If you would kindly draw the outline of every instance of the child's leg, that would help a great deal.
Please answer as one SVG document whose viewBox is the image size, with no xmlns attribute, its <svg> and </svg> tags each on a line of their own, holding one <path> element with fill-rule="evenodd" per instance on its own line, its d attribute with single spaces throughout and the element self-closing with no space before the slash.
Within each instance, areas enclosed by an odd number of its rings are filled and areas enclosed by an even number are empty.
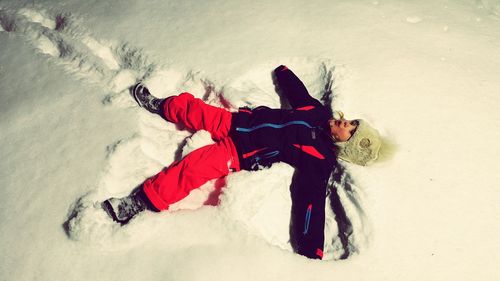
<svg viewBox="0 0 500 281">
<path fill-rule="evenodd" d="M 231 113 L 223 108 L 216 107 L 206 104 L 203 100 L 196 98 L 191 93 L 183 93 L 178 96 L 174 96 L 167 98 L 163 104 L 163 117 L 170 122 L 183 124 L 188 128 L 192 130 L 205 130 L 211 133 L 211 135 L 214 140 L 218 140 L 228 136 L 231 124 Z"/>
<path fill-rule="evenodd" d="M 227 137 L 214 144 L 202 147 L 190 153 L 180 161 L 174 163 L 156 175 L 145 181 L 143 185 L 144 191 L 151 203 L 159 210 L 164 210 L 168 209 L 170 205 L 186 197 L 190 191 L 199 187 L 211 179 L 219 178 L 227 175 L 230 170 L 239 170 L 239 165 L 237 153 L 231 138 Z"/>
</svg>

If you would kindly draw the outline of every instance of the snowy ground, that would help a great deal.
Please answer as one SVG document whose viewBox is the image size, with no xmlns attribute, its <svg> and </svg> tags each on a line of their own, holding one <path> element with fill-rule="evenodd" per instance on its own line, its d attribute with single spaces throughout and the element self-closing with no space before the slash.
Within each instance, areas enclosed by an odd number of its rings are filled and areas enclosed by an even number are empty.
<svg viewBox="0 0 500 281">
<path fill-rule="evenodd" d="M 0 0 L 0 228 L 0 280 L 420 280 L 497 280 L 500 275 L 500 214 L 497 164 L 500 115 L 496 110 L 500 104 L 500 0 L 425 1 L 214 1 L 24 1 Z M 204 132 L 192 135 L 137 107 L 126 90 L 138 79 L 144 79 L 156 95 L 165 96 L 188 90 L 211 104 L 233 108 L 244 105 L 280 106 L 271 82 L 270 71 L 279 64 L 286 64 L 304 80 L 313 95 L 319 96 L 332 73 L 335 109 L 342 109 L 348 117 L 368 118 L 397 148 L 393 157 L 367 168 L 346 165 L 356 184 L 353 193 L 346 191 L 340 194 L 356 229 L 352 242 L 360 251 L 345 261 L 336 260 L 338 249 L 331 245 L 331 261 L 312 261 L 290 252 L 287 237 L 289 199 L 287 192 L 293 170 L 282 163 L 257 173 L 243 172 L 228 176 L 226 183 L 211 182 L 179 204 L 176 211 L 157 214 L 145 213 L 122 229 L 110 222 L 94 203 L 107 197 L 124 195 L 181 155 L 210 141 Z M 335 237 L 335 224 L 327 226 L 327 235 Z M 226 185 L 220 198 L 218 187 Z"/>
</svg>

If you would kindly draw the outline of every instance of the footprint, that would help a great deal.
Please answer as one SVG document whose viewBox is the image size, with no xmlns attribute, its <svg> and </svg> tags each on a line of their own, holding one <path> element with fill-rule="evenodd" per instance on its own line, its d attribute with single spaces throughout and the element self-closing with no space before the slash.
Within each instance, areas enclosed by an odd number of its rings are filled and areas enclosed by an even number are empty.
<svg viewBox="0 0 500 281">
<path fill-rule="evenodd" d="M 55 30 L 60 31 L 64 30 L 69 24 L 69 13 L 61 13 L 55 16 Z"/>
<path fill-rule="evenodd" d="M 112 93 L 103 99 L 103 104 L 108 105 L 114 103 L 123 107 L 130 107 L 130 105 L 122 95 L 128 96 L 127 89 L 139 80 L 144 80 L 151 76 L 157 68 L 156 64 L 150 62 L 143 50 L 135 48 L 126 43 L 119 45 L 109 43 L 97 39 L 88 32 L 82 26 L 70 13 L 64 12 L 52 16 L 47 11 L 24 8 L 16 12 L 0 10 L 0 25 L 3 31 L 16 32 L 25 36 L 35 49 L 54 58 L 71 74 L 87 79 L 91 83 L 99 83 Z M 165 91 L 160 91 L 160 84 L 164 84 L 160 77 L 179 75 L 172 72 L 164 74 L 161 70 L 156 76 L 155 80 L 151 80 L 152 87 L 156 87 L 155 91 L 172 94 L 172 88 L 176 86 L 165 87 Z"/>
<path fill-rule="evenodd" d="M 120 67 L 118 62 L 113 54 L 112 50 L 108 47 L 98 42 L 98 41 L 88 35 L 83 38 L 82 37 L 82 42 L 88 47 L 93 54 L 101 59 L 109 69 L 113 70 L 117 70 Z"/>
<path fill-rule="evenodd" d="M 141 80 L 146 78 L 150 76 L 156 68 L 155 64 L 150 62 L 148 57 L 141 49 L 135 48 L 130 45 L 126 43 L 113 49 L 119 62 L 120 67 L 123 69 L 129 69 L 137 71 L 143 74 L 140 78 Z"/>
<path fill-rule="evenodd" d="M 61 56 L 61 53 L 57 45 L 54 44 L 49 38 L 44 35 L 40 35 L 36 41 L 36 46 L 42 53 L 47 54 L 51 56 L 56 58 Z"/>
<path fill-rule="evenodd" d="M 43 26 L 49 29 L 56 29 L 56 21 L 42 14 L 41 12 L 26 8 L 19 10 L 18 14 L 25 16 L 29 21 L 41 24 Z"/>
<path fill-rule="evenodd" d="M 115 71 L 119 70 L 120 65 L 113 53 L 113 46 L 109 47 L 105 44 L 97 40 L 84 31 L 78 26 L 70 26 L 69 13 L 61 13 L 54 16 L 55 17 L 48 16 L 46 12 L 25 8 L 18 11 L 11 22 L 5 15 L 4 25 L 15 26 L 10 29 L 16 30 L 28 37 L 28 39 L 34 42 L 35 47 L 42 52 L 62 59 L 61 62 L 67 66 L 70 72 L 75 73 L 79 76 L 94 76 L 94 80 L 109 81 Z"/>
<path fill-rule="evenodd" d="M 104 81 L 104 77 L 110 75 L 106 73 L 105 65 L 96 58 L 89 52 L 85 50 L 83 44 L 76 38 L 72 38 L 67 35 L 48 28 L 45 26 L 55 27 L 55 21 L 52 20 L 53 25 L 48 24 L 50 19 L 43 16 L 43 12 L 38 12 L 31 10 L 23 10 L 17 13 L 14 13 L 10 16 L 3 13 L 1 15 L 4 19 L 5 25 L 13 26 L 16 28 L 10 28 L 15 32 L 25 37 L 28 42 L 32 44 L 35 49 L 41 53 L 50 55 L 52 57 L 70 73 L 78 77 L 83 77 L 89 80 L 90 83 L 100 82 Z M 40 24 L 40 20 L 44 25 Z"/>
<path fill-rule="evenodd" d="M 1 10 L 0 8 L 0 29 L 6 32 L 14 32 L 17 28 L 15 21 L 15 17 L 11 14 L 4 10 Z"/>
<path fill-rule="evenodd" d="M 135 84 L 138 79 L 139 74 L 135 71 L 129 69 L 125 69 L 118 72 L 112 79 L 110 83 L 111 89 L 114 93 L 120 93 L 126 91 L 128 92 L 129 87 Z"/>
</svg>

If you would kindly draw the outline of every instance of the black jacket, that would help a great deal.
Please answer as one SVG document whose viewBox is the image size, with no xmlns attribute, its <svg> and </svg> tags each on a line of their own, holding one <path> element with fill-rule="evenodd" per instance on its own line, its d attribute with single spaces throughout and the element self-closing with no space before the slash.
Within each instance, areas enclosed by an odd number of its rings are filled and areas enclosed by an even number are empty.
<svg viewBox="0 0 500 281">
<path fill-rule="evenodd" d="M 329 177 L 337 163 L 337 154 L 336 147 L 330 135 L 328 120 L 332 118 L 331 110 L 322 105 L 319 101 L 310 96 L 304 85 L 291 70 L 284 66 L 279 66 L 274 72 L 280 92 L 288 99 L 292 109 L 273 109 L 262 106 L 253 109 L 247 108 L 241 108 L 233 116 L 230 136 L 232 137 L 239 155 L 241 169 L 250 170 L 256 170 L 262 167 L 267 167 L 276 162 L 286 162 L 296 169 L 292 182 L 291 190 L 292 204 L 292 217 L 291 228 L 292 244 L 297 252 L 310 258 L 321 258 L 324 244 L 325 204 L 326 191 Z"/>
</svg>

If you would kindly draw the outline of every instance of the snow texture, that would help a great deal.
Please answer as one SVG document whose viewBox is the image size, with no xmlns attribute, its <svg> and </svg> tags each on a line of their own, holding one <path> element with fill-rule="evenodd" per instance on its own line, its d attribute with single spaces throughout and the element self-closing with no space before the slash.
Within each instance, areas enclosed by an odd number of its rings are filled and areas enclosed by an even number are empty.
<svg viewBox="0 0 500 281">
<path fill-rule="evenodd" d="M 500 245 L 497 163 L 500 119 L 498 115 L 500 59 L 500 0 L 478 0 L 405 2 L 395 1 L 203 1 L 17 1 L 0 1 L 0 160 L 0 251 L 5 255 L 0 264 L 0 280 L 332 280 L 497 280 Z M 327 208 L 324 261 L 309 260 L 293 253 L 289 242 L 290 202 L 289 189 L 293 168 L 281 162 L 259 172 L 243 171 L 209 182 L 163 213 L 144 212 L 123 227 L 113 223 L 99 206 L 104 199 L 127 195 L 146 179 L 196 148 L 213 142 L 206 131 L 192 133 L 138 107 L 128 89 L 138 81 L 143 81 L 157 97 L 166 97 L 187 91 L 208 103 L 232 111 L 241 106 L 287 106 L 276 93 L 270 71 L 284 63 L 300 77 L 314 97 L 353 118 L 363 118 L 374 124 L 386 138 L 387 147 L 380 162 L 368 168 L 344 164 L 328 185 L 338 190 L 338 199 L 330 194 L 326 205 L 342 205 L 350 222 L 339 229 L 338 214 Z"/>
</svg>

